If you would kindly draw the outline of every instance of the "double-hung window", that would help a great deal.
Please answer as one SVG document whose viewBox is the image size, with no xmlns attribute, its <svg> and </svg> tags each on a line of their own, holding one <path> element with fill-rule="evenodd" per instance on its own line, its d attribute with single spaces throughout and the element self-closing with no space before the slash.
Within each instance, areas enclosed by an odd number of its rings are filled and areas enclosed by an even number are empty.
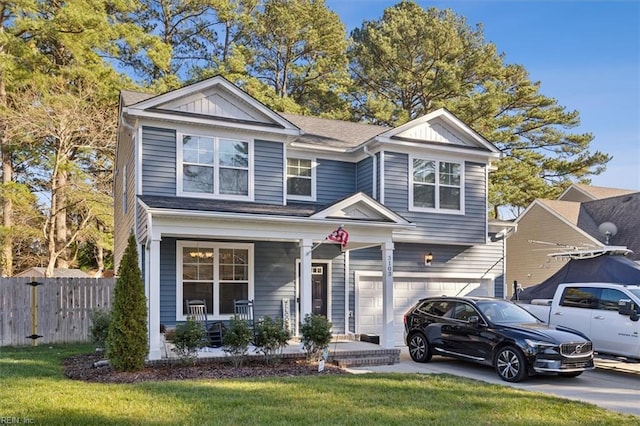
<svg viewBox="0 0 640 426">
<path fill-rule="evenodd" d="M 410 205 L 413 210 L 453 212 L 463 212 L 463 163 L 419 158 L 411 158 L 411 164 L 412 170 L 410 192 Z"/>
<path fill-rule="evenodd" d="M 291 199 L 306 200 L 313 200 L 315 197 L 315 172 L 314 163 L 312 159 L 292 158 L 287 158 L 287 198 Z"/>
<path fill-rule="evenodd" d="M 207 313 L 213 317 L 227 317 L 234 314 L 234 300 L 244 300 L 253 298 L 253 268 L 252 264 L 253 248 L 251 244 L 196 242 L 179 241 L 177 245 L 177 312 L 178 320 L 187 316 L 187 300 L 204 300 L 207 307 Z"/>
<path fill-rule="evenodd" d="M 178 157 L 181 161 L 182 172 L 179 192 L 189 195 L 221 197 L 227 198 L 244 199 L 250 198 L 250 189 L 252 174 L 251 144 L 247 141 L 216 137 L 182 134 L 179 146 L 180 151 Z"/>
</svg>

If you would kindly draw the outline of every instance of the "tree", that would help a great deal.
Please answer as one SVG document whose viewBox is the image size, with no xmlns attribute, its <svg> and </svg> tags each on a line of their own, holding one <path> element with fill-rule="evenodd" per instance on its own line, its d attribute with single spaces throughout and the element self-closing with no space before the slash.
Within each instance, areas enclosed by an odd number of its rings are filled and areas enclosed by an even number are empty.
<svg viewBox="0 0 640 426">
<path fill-rule="evenodd" d="M 253 35 L 254 61 L 250 65 L 250 73 L 271 88 L 277 97 L 282 98 L 291 97 L 304 113 L 318 115 L 342 115 L 346 110 L 345 93 L 350 82 L 348 73 L 347 44 L 344 25 L 336 14 L 328 9 L 322 0 L 268 0 L 257 17 L 256 31 Z"/>
<path fill-rule="evenodd" d="M 113 22 L 112 16 L 127 9 L 127 2 L 117 2 L 71 0 L 66 2 L 50 2 L 28 1 L 3 4 L 3 14 L 2 29 L 5 35 L 0 44 L 0 54 L 4 54 L 0 75 L 0 91 L 3 131 L 2 136 L 3 180 L 7 195 L 20 182 L 39 195 L 38 202 L 50 196 L 57 206 L 47 209 L 49 218 L 44 225 L 48 243 L 55 239 L 55 245 L 15 240 L 10 233 L 3 240 L 3 273 L 12 271 L 10 254 L 18 248 L 33 247 L 35 251 L 44 244 L 49 248 L 48 274 L 56 262 L 63 267 L 71 265 L 81 233 L 67 227 L 74 223 L 82 225 L 95 222 L 83 214 L 68 209 L 67 197 L 80 196 L 83 192 L 67 193 L 65 189 L 52 194 L 51 188 L 43 185 L 47 176 L 55 176 L 55 188 L 65 188 L 67 176 L 73 176 L 76 169 L 92 172 L 85 164 L 75 164 L 50 155 L 58 136 L 77 142 L 81 137 L 81 131 L 71 137 L 67 132 L 71 130 L 58 127 L 47 134 L 46 120 L 56 115 L 60 117 L 63 113 L 54 108 L 67 108 L 72 98 L 86 96 L 86 88 L 91 87 L 91 99 L 83 99 L 97 111 L 96 119 L 115 111 L 118 90 L 127 84 L 100 55 L 115 51 L 115 41 L 136 34 L 137 30 Z M 5 229 L 13 229 L 12 224 L 16 215 L 12 208 L 13 199 L 7 196 L 3 201 L 3 218 Z M 115 128 L 115 113 L 109 118 L 113 124 L 107 125 L 101 121 L 107 134 Z M 28 121 L 29 116 L 19 113 L 33 113 L 42 120 L 35 124 Z M 83 145 L 78 161 L 89 157 L 88 147 Z M 86 182 L 76 181 L 79 186 L 85 186 L 85 195 L 90 189 L 91 176 Z M 105 153 L 113 155 L 112 148 L 105 151 L 96 150 L 99 157 L 104 158 Z M 93 116 L 85 115 L 83 120 L 91 122 Z M 98 198 L 110 193 L 110 190 L 97 194 Z M 80 204 L 86 208 L 88 200 L 82 199 Z M 17 163 L 23 170 L 14 169 Z M 113 144 L 113 134 L 108 137 Z M 68 241 L 67 236 L 77 240 Z M 108 231 L 108 227 L 97 224 Z"/>
<path fill-rule="evenodd" d="M 68 267 L 72 265 L 74 257 L 71 252 L 81 241 L 90 241 L 110 250 L 109 239 L 105 232 L 111 229 L 111 214 L 112 200 L 109 183 L 111 179 L 115 136 L 115 107 L 105 108 L 103 103 L 97 101 L 93 89 L 78 89 L 77 96 L 68 92 L 62 80 L 58 86 L 49 88 L 49 92 L 43 93 L 36 89 L 26 91 L 21 94 L 23 102 L 17 103 L 5 120 L 11 131 L 12 137 L 28 141 L 34 148 L 33 155 L 23 160 L 23 165 L 28 168 L 32 176 L 30 184 L 33 190 L 43 194 L 49 201 L 43 226 L 42 240 L 46 243 L 48 257 L 46 276 L 52 276 L 54 267 Z"/>
<path fill-rule="evenodd" d="M 366 88 L 361 94 L 354 94 L 356 109 L 355 119 L 395 126 L 444 106 L 497 146 L 506 156 L 492 175 L 490 201 L 496 218 L 500 207 L 509 205 L 524 209 L 534 198 L 557 195 L 574 180 L 587 181 L 587 176 L 601 173 L 610 157 L 599 152 L 590 153 L 588 149 L 593 137 L 589 134 L 573 134 L 566 132 L 579 124 L 578 111 L 568 112 L 554 100 L 539 93 L 540 83 L 530 81 L 527 71 L 520 65 L 506 65 L 493 44 L 484 41 L 482 26 L 471 29 L 463 19 L 450 10 L 424 9 L 408 0 L 386 9 L 381 20 L 366 22 L 352 33 L 353 44 L 350 50 L 351 68 L 357 87 Z"/>
<path fill-rule="evenodd" d="M 148 353 L 147 338 L 147 309 L 141 273 L 138 264 L 138 255 L 135 237 L 131 233 L 118 272 L 118 276 L 115 287 L 107 340 L 107 356 L 114 369 L 118 371 L 135 371 L 142 368 Z"/>
</svg>

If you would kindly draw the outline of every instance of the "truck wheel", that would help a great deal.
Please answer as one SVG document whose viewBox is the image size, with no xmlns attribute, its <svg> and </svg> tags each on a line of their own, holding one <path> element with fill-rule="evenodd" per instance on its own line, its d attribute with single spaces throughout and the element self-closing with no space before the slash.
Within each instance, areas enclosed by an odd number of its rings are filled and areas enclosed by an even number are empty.
<svg viewBox="0 0 640 426">
<path fill-rule="evenodd" d="M 432 355 L 428 340 L 426 338 L 423 334 L 418 332 L 410 335 L 408 339 L 408 345 L 409 353 L 412 359 L 416 362 L 424 363 L 429 361 L 431 359 Z"/>
<path fill-rule="evenodd" d="M 495 368 L 501 379 L 510 382 L 520 382 L 527 376 L 527 368 L 524 356 L 520 350 L 512 346 L 505 346 L 499 350 L 495 358 Z"/>
</svg>

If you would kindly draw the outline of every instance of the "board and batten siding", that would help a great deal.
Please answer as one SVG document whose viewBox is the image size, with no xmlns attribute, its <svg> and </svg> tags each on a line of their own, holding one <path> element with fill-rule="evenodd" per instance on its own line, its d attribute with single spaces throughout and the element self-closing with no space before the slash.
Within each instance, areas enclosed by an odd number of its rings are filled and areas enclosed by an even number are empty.
<svg viewBox="0 0 640 426">
<path fill-rule="evenodd" d="M 411 172 L 409 168 L 409 155 L 402 153 L 384 152 L 384 204 L 408 220 L 417 225 L 415 230 L 409 231 L 414 239 L 416 235 L 424 236 L 425 241 L 446 241 L 455 244 L 479 244 L 485 242 L 487 229 L 486 224 L 487 219 L 486 204 L 486 182 L 485 165 L 468 162 L 464 162 L 464 215 L 432 212 L 409 211 L 409 177 Z M 403 232 L 397 232 L 397 237 L 402 238 Z"/>
<path fill-rule="evenodd" d="M 256 140 L 254 146 L 254 154 L 255 158 L 254 163 L 254 198 L 256 202 L 272 204 L 283 204 L 283 193 L 285 178 L 285 174 L 283 161 L 284 151 L 283 143 L 260 140 Z"/>
<path fill-rule="evenodd" d="M 353 163 L 331 160 L 323 158 L 317 158 L 316 181 L 316 199 L 318 204 L 329 204 L 354 193 L 356 191 L 355 172 L 355 164 Z"/>
<path fill-rule="evenodd" d="M 142 142 L 143 146 L 142 153 L 142 195 L 169 196 L 176 197 L 176 131 L 172 129 L 165 129 L 150 127 L 143 127 L 142 132 Z"/>
<path fill-rule="evenodd" d="M 135 145 L 133 137 L 127 134 L 123 134 L 119 140 L 116 171 L 114 186 L 114 225 L 114 264 L 116 272 L 127 245 L 129 233 L 134 231 L 136 210 L 135 163 Z M 126 183 L 126 191 L 123 189 Z M 124 198 L 126 195 L 126 205 Z"/>
</svg>

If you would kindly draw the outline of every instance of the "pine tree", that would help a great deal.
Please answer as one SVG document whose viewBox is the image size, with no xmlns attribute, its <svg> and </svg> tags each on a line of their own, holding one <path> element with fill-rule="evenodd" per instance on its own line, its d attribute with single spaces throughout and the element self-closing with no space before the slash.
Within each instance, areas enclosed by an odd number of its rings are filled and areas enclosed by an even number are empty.
<svg viewBox="0 0 640 426">
<path fill-rule="evenodd" d="M 119 268 L 114 294 L 107 344 L 107 355 L 111 364 L 116 371 L 136 371 L 143 367 L 148 353 L 147 336 L 147 309 L 141 273 L 138 264 L 138 256 L 135 237 L 131 234 Z"/>
</svg>

